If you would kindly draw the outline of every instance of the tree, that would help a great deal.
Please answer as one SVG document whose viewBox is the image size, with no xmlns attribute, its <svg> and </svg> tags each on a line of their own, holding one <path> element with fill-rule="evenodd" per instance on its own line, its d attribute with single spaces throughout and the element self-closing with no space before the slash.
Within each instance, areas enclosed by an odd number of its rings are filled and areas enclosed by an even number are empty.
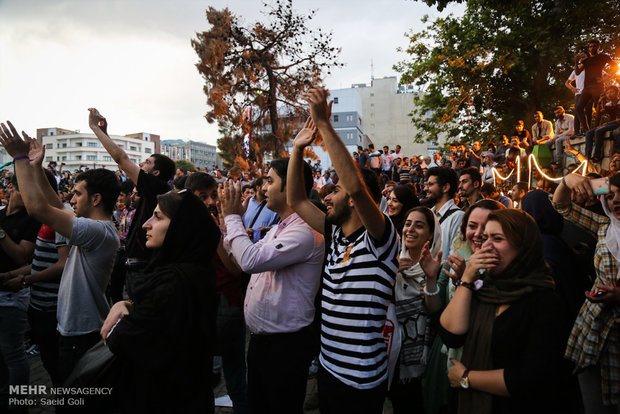
<svg viewBox="0 0 620 414">
<path fill-rule="evenodd" d="M 195 171 L 196 169 L 195 165 L 191 162 L 187 160 L 183 159 L 180 159 L 175 161 L 175 165 L 177 169 L 179 169 L 185 174 L 189 171 Z"/>
<path fill-rule="evenodd" d="M 285 154 L 284 146 L 307 113 L 300 103 L 300 95 L 313 85 L 321 83 L 322 75 L 340 64 L 336 61 L 340 50 L 332 46 L 332 33 L 308 28 L 308 24 L 315 16 L 315 10 L 301 16 L 292 9 L 292 0 L 276 0 L 274 5 L 266 5 L 268 22 L 257 22 L 246 26 L 227 9 L 217 10 L 211 7 L 206 12 L 207 21 L 213 26 L 206 32 L 198 33 L 192 44 L 200 60 L 196 67 L 205 80 L 204 91 L 210 108 L 205 117 L 209 123 L 217 122 L 223 137 L 218 140 L 218 146 L 229 167 L 248 161 L 243 146 L 243 135 L 251 133 L 251 148 L 258 166 L 262 165 L 263 156 L 267 151 L 279 157 Z"/>
<path fill-rule="evenodd" d="M 551 118 L 555 105 L 562 105 L 567 109 L 573 104 L 573 96 L 564 84 L 572 70 L 576 52 L 585 47 L 588 39 L 598 36 L 603 46 L 603 51 L 613 56 L 620 48 L 617 30 L 620 25 L 620 3 L 616 0 L 575 1 L 571 0 L 528 0 L 516 1 L 488 0 L 467 0 L 463 17 L 450 16 L 432 21 L 426 15 L 422 20 L 427 26 L 422 32 L 406 34 L 410 41 L 406 53 L 412 57 L 393 66 L 402 74 L 401 83 L 414 83 L 425 90 L 415 98 L 416 108 L 412 114 L 412 121 L 419 130 L 415 140 L 420 142 L 442 134 L 447 135 L 449 141 L 469 141 L 495 138 L 502 134 L 512 135 L 517 119 L 523 119 L 527 126 L 533 124 L 532 113 L 538 109 Z M 448 0 L 424 0 L 429 5 L 436 5 L 440 10 L 448 4 Z"/>
</svg>

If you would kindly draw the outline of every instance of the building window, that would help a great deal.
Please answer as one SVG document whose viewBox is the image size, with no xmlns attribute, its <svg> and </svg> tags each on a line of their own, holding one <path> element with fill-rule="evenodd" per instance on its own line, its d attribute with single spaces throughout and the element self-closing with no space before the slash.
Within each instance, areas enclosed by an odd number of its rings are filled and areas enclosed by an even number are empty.
<svg viewBox="0 0 620 414">
<path fill-rule="evenodd" d="M 338 97 L 334 97 L 333 101 L 335 101 L 332 103 L 337 104 L 338 104 Z"/>
<path fill-rule="evenodd" d="M 82 156 L 80 155 L 76 155 L 76 160 L 82 160 Z"/>
<path fill-rule="evenodd" d="M 110 156 L 103 156 L 103 161 L 112 161 L 112 157 Z"/>
<path fill-rule="evenodd" d="M 53 157 L 52 156 L 48 156 L 47 158 L 46 156 L 46 162 L 50 162 L 53 161 Z"/>
<path fill-rule="evenodd" d="M 46 149 L 53 149 L 53 143 L 49 144 L 46 144 Z"/>
<path fill-rule="evenodd" d="M 91 161 L 95 161 L 97 160 L 97 156 L 95 155 L 87 155 L 87 160 Z"/>
<path fill-rule="evenodd" d="M 145 153 L 152 153 L 152 150 L 149 148 L 145 148 Z"/>
<path fill-rule="evenodd" d="M 48 135 L 53 136 L 54 134 L 54 132 L 50 132 L 50 134 Z"/>
<path fill-rule="evenodd" d="M 62 148 L 66 148 L 67 147 L 67 143 L 62 143 Z"/>
<path fill-rule="evenodd" d="M 133 151 L 137 151 L 137 147 L 135 146 L 130 146 L 130 150 Z"/>
<path fill-rule="evenodd" d="M 334 122 L 338 122 L 339 120 L 339 115 L 334 115 L 333 118 Z"/>
<path fill-rule="evenodd" d="M 88 142 L 88 147 L 98 147 L 98 143 L 94 142 Z"/>
<path fill-rule="evenodd" d="M 62 156 L 61 159 L 61 161 L 66 161 L 67 159 L 67 157 L 66 156 Z"/>
</svg>

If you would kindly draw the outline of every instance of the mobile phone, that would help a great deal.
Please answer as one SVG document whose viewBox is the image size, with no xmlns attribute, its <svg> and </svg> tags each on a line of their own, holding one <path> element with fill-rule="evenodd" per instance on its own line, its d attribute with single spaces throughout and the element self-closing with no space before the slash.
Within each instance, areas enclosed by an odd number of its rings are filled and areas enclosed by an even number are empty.
<svg viewBox="0 0 620 414">
<path fill-rule="evenodd" d="M 598 297 L 602 296 L 608 292 L 605 290 L 598 290 L 598 291 L 590 295 L 593 297 Z"/>
<path fill-rule="evenodd" d="M 592 188 L 594 194 L 598 195 L 602 194 L 606 194 L 609 193 L 610 189 L 609 184 L 609 178 L 596 178 L 598 179 L 594 179 L 590 180 L 590 184 Z"/>
</svg>

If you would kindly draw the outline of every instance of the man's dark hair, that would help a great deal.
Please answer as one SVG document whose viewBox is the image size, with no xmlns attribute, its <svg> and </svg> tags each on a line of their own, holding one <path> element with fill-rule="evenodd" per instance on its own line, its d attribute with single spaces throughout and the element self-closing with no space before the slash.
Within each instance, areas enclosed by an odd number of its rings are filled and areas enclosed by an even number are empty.
<svg viewBox="0 0 620 414">
<path fill-rule="evenodd" d="M 595 44 L 600 47 L 600 40 L 597 38 L 591 38 L 588 42 L 588 44 L 594 43 Z"/>
<path fill-rule="evenodd" d="M 183 189 L 185 188 L 185 184 L 188 176 L 186 175 L 179 175 L 174 178 L 172 183 L 174 188 Z"/>
<path fill-rule="evenodd" d="M 496 192 L 496 188 L 495 187 L 492 183 L 488 182 L 486 182 L 482 185 L 481 189 L 481 193 L 484 194 L 489 194 L 487 195 L 493 194 Z"/>
<path fill-rule="evenodd" d="M 449 197 L 452 198 L 455 196 L 457 190 L 458 184 L 458 178 L 456 173 L 453 169 L 444 167 L 433 167 L 427 170 L 427 177 L 435 176 L 437 180 L 438 185 L 442 187 L 447 184 L 449 184 L 450 188 L 448 192 Z"/>
<path fill-rule="evenodd" d="M 372 144 L 372 143 L 368 145 L 369 150 L 370 149 L 374 149 L 374 147 L 375 149 L 374 144 Z"/>
<path fill-rule="evenodd" d="M 135 186 L 133 182 L 130 180 L 128 179 L 121 183 L 120 192 L 130 195 L 132 193 Z"/>
<path fill-rule="evenodd" d="M 528 183 L 526 182 L 518 182 L 514 185 L 518 187 L 520 191 L 524 191 L 526 194 L 528 191 Z"/>
<path fill-rule="evenodd" d="M 85 181 L 86 185 L 86 190 L 89 196 L 96 194 L 100 194 L 102 198 L 102 205 L 105 212 L 111 215 L 114 210 L 115 205 L 120 192 L 121 187 L 118 178 L 114 172 L 101 168 L 96 168 L 80 173 L 76 178 L 76 182 Z"/>
<path fill-rule="evenodd" d="M 247 185 L 243 185 L 241 190 L 242 192 L 242 193 L 249 189 L 254 189 L 254 187 L 250 184 L 245 184 Z"/>
<path fill-rule="evenodd" d="M 255 189 L 255 191 L 259 191 L 262 187 L 264 183 L 266 177 L 260 176 L 252 183 L 252 185 Z"/>
<path fill-rule="evenodd" d="M 209 174 L 202 172 L 198 173 L 195 173 L 189 176 L 188 177 L 185 183 L 185 188 L 192 192 L 203 190 L 209 190 L 212 188 L 217 186 L 215 179 Z"/>
<path fill-rule="evenodd" d="M 358 168 L 360 172 L 365 185 L 370 195 L 374 201 L 378 204 L 381 200 L 381 188 L 378 175 L 372 170 L 368 168 L 359 166 Z"/>
<path fill-rule="evenodd" d="M 520 151 L 519 149 L 514 147 L 510 147 L 508 151 L 508 155 L 514 155 L 518 156 L 520 155 Z"/>
<path fill-rule="evenodd" d="M 271 163 L 271 167 L 281 179 L 281 191 L 283 191 L 287 183 L 287 171 L 289 163 L 290 158 L 280 158 L 282 159 L 273 160 Z M 308 197 L 313 186 L 313 182 L 312 169 L 307 163 L 303 162 L 303 166 L 304 186 Z"/>
<path fill-rule="evenodd" d="M 158 177 L 164 181 L 167 182 L 172 179 L 176 171 L 176 167 L 174 162 L 168 157 L 164 155 L 160 154 L 153 154 L 150 156 L 154 158 L 154 169 L 159 171 Z"/>
<path fill-rule="evenodd" d="M 470 167 L 462 170 L 461 171 L 460 176 L 467 175 L 469 175 L 472 182 L 473 183 L 478 182 L 481 186 L 482 180 L 481 175 L 478 169 L 474 167 Z"/>
</svg>

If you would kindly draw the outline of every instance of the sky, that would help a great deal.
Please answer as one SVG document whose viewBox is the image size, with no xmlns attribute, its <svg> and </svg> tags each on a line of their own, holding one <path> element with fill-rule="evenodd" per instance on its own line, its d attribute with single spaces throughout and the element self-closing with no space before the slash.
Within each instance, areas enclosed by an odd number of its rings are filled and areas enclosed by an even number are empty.
<svg viewBox="0 0 620 414">
<path fill-rule="evenodd" d="M 37 128 L 57 127 L 88 132 L 88 107 L 96 107 L 108 119 L 108 133 L 122 135 L 137 132 L 160 134 L 161 139 L 191 139 L 215 145 L 218 134 L 216 125 L 208 124 L 204 117 L 208 109 L 203 89 L 204 83 L 195 66 L 198 60 L 190 42 L 195 33 L 210 30 L 204 14 L 209 6 L 219 9 L 227 7 L 249 24 L 265 18 L 263 1 L 257 0 L 0 0 L 0 120 L 10 120 L 18 129 L 34 135 Z M 405 35 L 406 31 L 422 29 L 421 18 L 426 14 L 436 17 L 450 13 L 461 14 L 464 6 L 450 7 L 441 13 L 419 1 L 405 0 L 344 1 L 326 0 L 294 0 L 294 8 L 301 13 L 316 8 L 317 14 L 310 27 L 333 31 L 333 45 L 341 48 L 340 61 L 346 65 L 335 70 L 324 81 L 330 89 L 346 88 L 355 83 L 370 83 L 372 60 L 374 77 L 397 76 L 391 65 L 408 57 L 396 48 L 407 46 Z"/>
</svg>

